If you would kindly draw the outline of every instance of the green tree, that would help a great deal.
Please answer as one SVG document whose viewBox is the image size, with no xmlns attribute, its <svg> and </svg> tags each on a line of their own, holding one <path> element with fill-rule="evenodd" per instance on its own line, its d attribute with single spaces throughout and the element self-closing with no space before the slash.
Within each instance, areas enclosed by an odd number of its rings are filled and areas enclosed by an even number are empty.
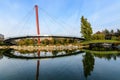
<svg viewBox="0 0 120 80">
<path fill-rule="evenodd" d="M 104 31 L 103 29 L 103 33 L 106 35 L 109 35 L 110 34 L 109 30 L 105 29 Z"/>
<path fill-rule="evenodd" d="M 112 36 L 111 40 L 117 40 L 118 38 L 116 36 Z"/>
<path fill-rule="evenodd" d="M 17 40 L 17 45 L 25 45 L 25 41 L 22 39 L 18 41 Z"/>
<path fill-rule="evenodd" d="M 92 36 L 92 40 L 105 40 L 105 35 L 103 34 L 93 34 Z"/>
<path fill-rule="evenodd" d="M 114 30 L 112 29 L 110 33 L 113 35 L 114 34 Z"/>
<path fill-rule="evenodd" d="M 120 36 L 118 36 L 117 40 L 120 41 Z"/>
<path fill-rule="evenodd" d="M 87 40 L 91 40 L 91 36 L 93 32 L 92 33 L 92 28 L 90 23 L 88 22 L 86 18 L 85 19 L 83 15 L 81 18 L 81 33 L 83 37 Z"/>
<path fill-rule="evenodd" d="M 45 39 L 44 42 L 45 45 L 48 45 L 49 44 L 49 40 L 47 39 Z"/>
<path fill-rule="evenodd" d="M 56 44 L 56 40 L 55 39 L 51 39 L 53 40 L 50 40 L 50 44 L 55 45 Z"/>
<path fill-rule="evenodd" d="M 117 29 L 117 33 L 119 37 L 120 35 L 120 29 Z"/>
</svg>

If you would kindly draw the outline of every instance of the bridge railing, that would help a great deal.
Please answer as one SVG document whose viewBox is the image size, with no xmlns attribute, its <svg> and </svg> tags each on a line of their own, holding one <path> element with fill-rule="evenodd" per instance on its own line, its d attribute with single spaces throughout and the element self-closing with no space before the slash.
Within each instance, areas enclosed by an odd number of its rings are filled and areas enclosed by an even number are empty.
<svg viewBox="0 0 120 80">
<path fill-rule="evenodd" d="M 46 36 L 50 37 L 49 36 L 53 37 L 51 36 L 58 36 L 59 38 L 59 36 L 63 37 L 61 36 L 66 37 L 73 37 L 82 38 L 78 36 L 69 35 L 39 35 L 42 36 L 48 37 Z M 21 37 L 25 37 L 36 36 L 40 36 L 38 35 L 26 35 L 22 36 L 13 36 L 5 38 L 6 39 L 14 38 Z"/>
<path fill-rule="evenodd" d="M 38 36 L 37 35 L 35 36 L 25 35 L 27 36 L 23 36 L 11 37 L 7 38 L 3 41 L 9 42 L 13 40 L 21 39 L 28 38 L 36 38 L 40 37 L 44 38 L 47 37 L 60 38 L 69 38 L 73 39 L 86 40 L 83 38 L 77 37 L 73 36 L 75 37 L 67 36 L 57 36 L 59 35 L 55 36 L 57 35 L 52 36 L 54 35 L 50 36 L 51 35 Z"/>
</svg>

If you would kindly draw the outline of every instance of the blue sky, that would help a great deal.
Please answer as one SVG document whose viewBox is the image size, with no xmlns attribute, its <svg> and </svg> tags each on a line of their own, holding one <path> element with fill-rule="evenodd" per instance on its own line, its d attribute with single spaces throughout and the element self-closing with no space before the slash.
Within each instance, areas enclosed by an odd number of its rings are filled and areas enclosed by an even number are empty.
<svg viewBox="0 0 120 80">
<path fill-rule="evenodd" d="M 35 13 L 34 9 L 34 5 L 37 4 L 39 7 L 39 14 L 40 30 L 42 35 L 46 34 L 53 35 L 62 35 L 77 36 L 81 36 L 80 31 L 80 19 L 82 15 L 86 18 L 88 19 L 88 20 L 91 24 L 94 32 L 98 31 L 99 30 L 101 31 L 106 28 L 107 29 L 112 29 L 116 30 L 117 28 L 120 29 L 120 0 L 0 0 L 0 33 L 5 35 L 5 37 L 19 36 L 26 35 L 36 35 Z"/>
</svg>

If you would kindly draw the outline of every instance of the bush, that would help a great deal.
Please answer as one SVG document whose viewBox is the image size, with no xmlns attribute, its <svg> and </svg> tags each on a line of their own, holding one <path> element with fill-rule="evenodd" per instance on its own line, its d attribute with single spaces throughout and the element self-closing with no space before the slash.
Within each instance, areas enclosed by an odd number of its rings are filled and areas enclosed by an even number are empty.
<svg viewBox="0 0 120 80">
<path fill-rule="evenodd" d="M 103 34 L 93 34 L 92 36 L 92 40 L 105 40 L 105 35 Z"/>
<path fill-rule="evenodd" d="M 111 40 L 117 40 L 118 38 L 116 36 L 112 36 Z"/>
</svg>

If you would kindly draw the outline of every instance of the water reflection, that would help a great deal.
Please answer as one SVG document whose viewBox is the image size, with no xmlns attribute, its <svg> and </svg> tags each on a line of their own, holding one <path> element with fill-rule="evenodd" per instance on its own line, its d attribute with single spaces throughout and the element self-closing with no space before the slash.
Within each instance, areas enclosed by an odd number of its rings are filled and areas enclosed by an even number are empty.
<svg viewBox="0 0 120 80">
<path fill-rule="evenodd" d="M 83 65 L 83 69 L 85 78 L 87 79 L 89 75 L 90 77 L 92 73 L 94 71 L 95 59 L 96 58 L 108 60 L 110 61 L 111 60 L 118 60 L 116 59 L 120 58 L 120 52 L 118 51 L 93 51 L 89 50 L 85 50 L 84 49 L 85 53 L 83 56 L 83 61 L 82 59 Z M 107 54 L 106 55 L 106 53 L 107 53 Z"/>
<path fill-rule="evenodd" d="M 89 50 L 87 49 L 87 50 L 84 49 L 83 51 L 85 51 L 86 53 L 89 53 L 92 54 L 93 56 L 101 59 L 103 58 L 103 59 L 111 60 L 112 59 L 115 60 L 120 57 L 120 51 L 114 51 L 114 50 L 113 51 L 100 51 L 100 50 L 99 51 Z M 98 50 L 98 49 L 97 50 Z"/>
<path fill-rule="evenodd" d="M 92 54 L 88 52 L 87 51 L 85 55 L 83 55 L 83 61 L 82 59 L 83 65 L 84 75 L 86 78 L 92 74 L 90 73 L 94 70 L 95 60 L 93 54 Z"/>
<path fill-rule="evenodd" d="M 39 72 L 40 62 L 41 61 L 37 60 L 37 65 L 36 76 L 36 80 L 39 80 Z M 37 54 L 38 52 L 38 57 L 40 57 L 40 50 L 38 50 L 38 51 Z"/>
<path fill-rule="evenodd" d="M 36 76 L 36 80 L 39 80 L 39 74 L 40 62 L 41 61 L 37 60 L 37 65 Z"/>
<path fill-rule="evenodd" d="M 109 60 L 114 59 L 112 60 L 116 60 L 119 56 L 120 58 L 120 54 L 116 54 L 115 53 L 111 54 L 94 54 L 95 57 L 101 58 Z"/>
<path fill-rule="evenodd" d="M 88 79 L 91 80 L 92 79 L 91 76 L 93 76 L 95 73 L 94 73 L 95 72 L 94 67 L 97 67 L 95 66 L 96 65 L 95 60 L 97 60 L 97 59 L 103 59 L 106 60 L 106 59 L 108 60 L 111 61 L 111 60 L 114 60 L 114 61 L 117 60 L 120 57 L 120 54 L 119 51 L 109 51 L 109 52 L 108 51 L 91 51 L 91 50 L 84 50 L 84 51 L 80 51 L 80 50 L 63 50 L 63 51 L 57 51 L 57 50 L 54 50 L 54 51 L 41 51 L 39 50 L 36 52 L 36 51 L 33 51 L 33 52 L 27 51 L 25 52 L 25 51 L 17 51 L 12 49 L 8 49 L 8 50 L 0 50 L 0 57 L 2 60 L 4 54 L 4 56 L 10 57 L 10 58 L 19 58 L 19 59 L 33 59 L 33 58 L 29 58 L 27 57 L 27 58 L 25 57 L 25 54 L 26 56 L 28 55 L 30 57 L 31 54 L 35 54 L 35 58 L 34 59 L 36 58 L 37 60 L 34 62 L 35 68 L 34 69 L 36 69 L 36 70 L 34 70 L 35 72 L 34 74 L 36 75 L 34 77 L 35 80 L 40 80 L 40 77 L 41 79 L 44 80 L 42 76 L 43 76 L 43 71 L 47 72 L 47 71 L 50 71 L 50 73 L 49 74 L 51 74 L 51 75 L 49 75 L 47 73 L 44 74 L 45 75 L 45 74 L 48 75 L 48 77 L 52 76 L 52 75 L 56 77 L 56 76 L 61 76 L 59 74 L 60 74 L 59 71 L 63 71 L 62 73 L 65 75 L 67 75 L 63 77 L 69 76 L 70 77 L 70 76 L 80 75 L 76 77 L 78 77 L 77 80 L 82 78 L 82 80 L 84 79 Z M 72 62 L 72 59 L 76 59 L 77 57 L 71 56 L 71 58 L 70 57 L 68 57 L 68 60 L 70 58 L 70 61 L 67 62 L 67 60 L 65 59 L 62 60 L 62 59 L 55 59 L 55 60 L 58 60 L 58 61 L 55 61 L 55 63 L 54 63 L 53 62 L 51 63 L 50 61 L 49 63 L 45 62 L 44 66 L 45 68 L 42 67 L 40 66 L 41 65 L 41 61 L 40 61 L 42 59 L 40 58 L 41 56 L 45 56 L 45 57 L 51 56 L 51 55 L 54 56 L 52 58 L 57 56 L 61 56 L 62 55 L 63 56 L 63 55 L 70 55 L 71 53 L 72 55 L 75 53 L 76 54 L 76 53 L 79 53 L 79 55 L 77 55 L 78 56 L 78 60 L 75 60 L 75 62 Z M 73 71 L 74 72 L 74 74 L 71 73 L 71 74 L 67 73 L 67 71 L 69 72 L 72 72 Z M 83 71 L 81 71 L 79 72 L 79 70 L 77 70 L 82 68 Z M 57 70 L 56 69 L 59 68 L 60 70 L 58 70 L 58 73 L 56 74 Z M 80 73 L 83 73 L 83 75 L 82 76 L 80 76 L 81 74 Z M 68 80 L 74 80 L 74 78 Z M 79 59 L 80 57 L 83 57 L 81 59 Z M 59 62 L 59 60 L 61 60 L 60 63 L 58 63 Z M 64 65 L 64 67 L 61 67 L 62 65 Z M 79 60 L 81 61 L 81 65 L 80 63 Z M 50 68 L 48 68 L 48 65 L 49 65 Z M 82 56 L 80 55 L 81 52 Z M 67 63 L 63 62 L 66 61 Z M 47 64 L 48 64 L 47 66 L 45 66 Z M 75 66 L 77 64 L 77 67 Z M 64 71 L 64 68 L 66 71 Z M 105 53 L 107 53 L 106 55 Z M 108 53 L 110 53 L 109 55 Z M 52 59 L 54 61 L 54 59 Z M 57 67 L 56 65 L 58 65 Z M 65 66 L 67 66 L 66 68 Z M 82 65 L 83 67 L 81 67 Z M 42 74 L 40 74 L 42 72 Z M 58 80 L 60 80 L 60 78 Z M 22 53 L 19 52 L 22 52 Z M 79 68 L 76 68 L 79 67 Z M 68 69 L 68 70 L 65 69 Z M 46 79 L 49 80 L 49 79 Z M 20 54 L 22 54 L 20 55 Z M 43 55 L 43 54 L 45 54 Z M 21 55 L 23 55 L 21 56 Z M 96 59 L 96 58 L 98 58 Z M 40 69 L 42 69 L 40 70 Z M 75 70 L 75 72 L 74 71 Z M 74 75 L 74 74 L 76 74 Z M 44 77 L 46 77 L 44 76 Z M 49 55 L 50 54 L 50 55 Z M 38 58 L 37 58 L 38 57 Z M 17 61 L 17 60 L 16 60 Z M 49 61 L 49 60 L 48 60 Z M 78 62 L 77 61 L 78 61 Z M 53 64 L 52 63 L 53 63 Z M 43 65 L 43 64 L 42 64 Z M 54 65 L 54 66 L 53 66 Z M 67 65 L 68 65 L 68 66 Z M 79 65 L 79 66 L 78 66 Z M 51 67 L 50 67 L 51 66 Z M 109 66 L 108 66 L 109 67 Z M 62 68 L 63 68 L 63 69 Z M 72 70 L 73 69 L 73 70 Z M 46 71 L 45 70 L 46 70 Z M 41 78 L 42 77 L 42 78 Z M 0 79 L 1 79 L 1 78 Z M 90 79 L 91 78 L 91 79 Z M 99 79 L 98 80 L 99 80 Z"/>
<path fill-rule="evenodd" d="M 3 55 L 0 50 L 0 59 L 4 58 L 3 57 Z"/>
<path fill-rule="evenodd" d="M 6 53 L 8 51 L 9 54 L 9 51 L 7 49 L 0 49 L 0 59 L 2 59 L 3 58 L 3 54 Z M 11 52 L 11 51 L 10 52 Z"/>
<path fill-rule="evenodd" d="M 62 50 L 57 51 L 59 50 L 49 51 L 42 51 L 38 50 L 37 52 L 35 51 L 26 51 L 20 50 L 22 51 L 18 51 L 11 49 L 6 49 L 8 50 L 4 50 L 2 54 L 3 54 L 8 57 L 11 58 L 27 59 L 38 59 L 36 64 L 36 80 L 39 80 L 40 72 L 39 68 L 40 70 L 40 61 L 39 57 L 40 59 L 42 55 L 43 58 L 43 56 L 47 58 L 50 56 L 51 58 L 65 56 L 73 55 L 81 53 L 83 53 L 83 51 L 75 50 L 66 50 L 60 51 Z M 31 55 L 35 55 L 33 56 L 31 58 Z M 46 55 L 43 55 L 44 54 Z"/>
<path fill-rule="evenodd" d="M 110 43 L 112 44 L 108 43 L 91 43 L 89 46 L 89 50 L 100 51 L 117 51 L 115 50 L 120 51 L 120 44 L 114 44 Z"/>
<path fill-rule="evenodd" d="M 4 51 L 4 55 L 8 57 L 13 58 L 26 59 L 34 59 L 47 58 L 53 58 L 60 57 L 69 56 L 81 53 L 83 53 L 83 51 L 77 50 L 61 50 L 57 51 L 59 50 L 45 51 L 40 51 L 40 54 L 37 53 L 39 52 L 34 51 L 30 52 L 32 51 L 25 51 L 27 52 L 23 51 L 18 51 L 11 49 L 6 50 Z"/>
</svg>

